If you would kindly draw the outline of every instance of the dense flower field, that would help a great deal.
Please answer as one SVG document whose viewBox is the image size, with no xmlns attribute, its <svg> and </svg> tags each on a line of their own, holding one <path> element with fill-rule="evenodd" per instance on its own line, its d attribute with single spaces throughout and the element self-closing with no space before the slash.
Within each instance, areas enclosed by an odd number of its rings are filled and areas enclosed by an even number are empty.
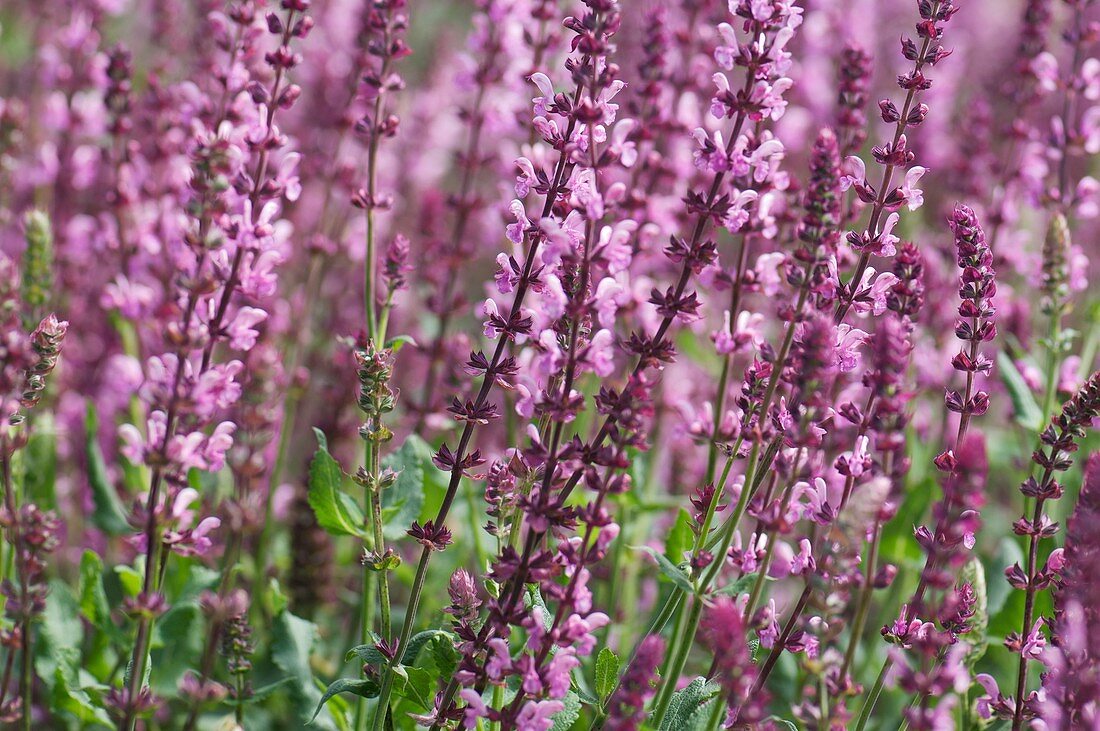
<svg viewBox="0 0 1100 731">
<path fill-rule="evenodd" d="M 1071 0 L 3 0 L 0 28 L 0 721 L 16 729 L 630 730 L 795 729 L 1100 729 L 1100 456 L 1090 459 L 1100 402 L 1097 214 L 1100 210 L 1100 2 Z"/>
</svg>

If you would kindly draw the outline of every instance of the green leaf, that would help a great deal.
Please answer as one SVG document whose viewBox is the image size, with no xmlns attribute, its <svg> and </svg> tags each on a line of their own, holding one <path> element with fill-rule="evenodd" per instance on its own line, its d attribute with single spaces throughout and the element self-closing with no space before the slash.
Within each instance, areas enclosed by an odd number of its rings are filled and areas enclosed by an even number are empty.
<svg viewBox="0 0 1100 731">
<path fill-rule="evenodd" d="M 80 610 L 81 614 L 95 627 L 102 629 L 110 622 L 110 609 L 102 581 L 104 566 L 101 558 L 94 552 L 86 549 L 81 558 L 78 591 Z"/>
<path fill-rule="evenodd" d="M 1044 416 L 1031 391 L 1016 367 L 1012 358 L 1002 349 L 997 355 L 998 371 L 1012 401 L 1015 420 L 1028 431 L 1037 432 L 1044 427 Z"/>
<path fill-rule="evenodd" d="M 461 657 L 450 636 L 446 635 L 438 637 L 428 645 L 429 658 L 437 676 L 448 680 L 455 672 L 461 659 Z M 422 664 L 428 664 L 422 660 Z"/>
<path fill-rule="evenodd" d="M 710 701 L 717 696 L 719 689 L 718 684 L 710 683 L 701 677 L 695 679 L 687 686 L 673 695 L 664 719 L 660 727 L 660 731 L 684 731 L 684 729 L 693 728 L 698 719 L 697 714 Z"/>
<path fill-rule="evenodd" d="M 544 628 L 548 631 L 552 628 L 554 615 L 547 606 L 541 592 L 537 586 L 533 586 L 528 589 L 525 601 L 526 607 L 530 610 L 536 607 L 540 609 L 542 613 L 542 619 Z"/>
<path fill-rule="evenodd" d="M 89 483 L 92 491 L 93 504 L 92 523 L 98 528 L 109 535 L 121 535 L 132 532 L 126 517 L 126 512 L 116 491 L 109 478 L 106 464 L 98 443 L 98 418 L 93 404 L 89 401 L 85 421 L 85 445 Z"/>
<path fill-rule="evenodd" d="M 81 647 L 84 631 L 78 601 L 67 585 L 59 580 L 52 580 L 40 624 L 35 629 L 34 647 L 35 655 L 35 669 L 40 678 L 49 685 L 53 683 L 60 668 L 66 678 L 74 678 L 81 661 Z"/>
<path fill-rule="evenodd" d="M 49 689 L 48 701 L 51 711 L 56 715 L 64 715 L 75 719 L 80 725 L 80 729 L 97 728 L 114 728 L 113 723 L 102 703 L 96 703 L 88 692 L 87 688 L 101 689 L 93 684 L 86 686 L 80 683 L 79 673 L 70 674 L 60 667 L 55 672 L 52 684 L 46 685 Z"/>
<path fill-rule="evenodd" d="M 754 584 L 758 576 L 758 572 L 753 572 L 742 576 L 726 586 L 719 589 L 714 593 L 721 595 L 733 597 L 737 597 L 741 594 L 749 591 Z"/>
<path fill-rule="evenodd" d="M 359 679 L 341 678 L 330 684 L 320 700 L 308 723 L 312 723 L 317 717 L 327 700 L 340 693 L 350 693 L 365 698 L 373 698 L 379 695 L 380 687 L 376 679 Z"/>
<path fill-rule="evenodd" d="M 614 691 L 617 683 L 620 661 L 617 655 L 605 646 L 600 651 L 597 657 L 595 668 L 595 691 L 601 703 L 606 702 Z"/>
<path fill-rule="evenodd" d="M 570 691 L 562 700 L 565 708 L 552 716 L 553 726 L 552 724 L 550 731 L 570 731 L 574 726 L 580 715 L 581 705 L 580 699 L 576 693 Z"/>
<path fill-rule="evenodd" d="M 24 489 L 29 497 L 41 507 L 55 509 L 57 505 L 55 488 L 57 464 L 57 437 L 54 424 L 48 412 L 36 416 L 34 429 L 21 453 L 24 461 Z"/>
<path fill-rule="evenodd" d="M 401 663 L 408 666 L 415 666 L 417 658 L 424 647 L 430 642 L 439 638 L 444 638 L 447 642 L 451 642 L 450 634 L 442 630 L 427 630 L 418 633 L 411 638 L 402 656 Z"/>
<path fill-rule="evenodd" d="M 320 526 L 328 533 L 334 535 L 349 535 L 365 537 L 364 520 L 361 509 L 340 489 L 344 482 L 344 474 L 335 459 L 329 454 L 324 434 L 319 429 L 314 429 L 319 445 L 310 466 L 309 477 L 308 503 L 314 512 Z"/>
<path fill-rule="evenodd" d="M 154 625 L 151 656 L 157 672 L 152 676 L 154 693 L 163 697 L 175 697 L 184 674 L 190 669 L 198 666 L 206 640 L 206 622 L 196 602 L 190 601 L 173 605 Z"/>
<path fill-rule="evenodd" d="M 645 546 L 641 546 L 632 548 L 646 552 L 656 560 L 661 573 L 670 579 L 678 587 L 688 593 L 694 593 L 694 587 L 687 573 L 683 570 L 674 564 L 665 556 L 651 547 Z"/>
<path fill-rule="evenodd" d="M 252 691 L 247 697 L 242 700 L 238 700 L 231 698 L 227 698 L 223 702 L 231 707 L 254 705 L 261 702 L 272 695 L 281 688 L 288 685 L 295 680 L 292 678 L 287 677 L 261 687 Z"/>
<path fill-rule="evenodd" d="M 415 339 L 409 335 L 399 335 L 389 339 L 386 343 L 386 348 L 392 350 L 395 354 L 400 351 L 400 349 L 406 345 L 411 345 L 414 347 L 419 347 Z"/>
<path fill-rule="evenodd" d="M 312 723 L 328 731 L 336 731 L 337 726 L 331 714 L 326 711 L 316 711 L 311 714 L 310 709 L 321 707 L 322 691 L 315 685 L 310 660 L 313 646 L 318 637 L 317 626 L 284 610 L 274 620 L 272 632 L 271 657 L 275 666 L 292 679 L 288 686 L 288 695 L 293 704 L 299 711 L 299 720 L 304 723 Z"/>
<path fill-rule="evenodd" d="M 791 731 L 798 731 L 798 726 L 791 721 L 777 716 L 772 716 L 767 720 L 769 720 Z"/>
<path fill-rule="evenodd" d="M 394 692 L 395 696 L 410 702 L 422 711 L 426 711 L 432 708 L 435 691 L 435 685 L 433 677 L 425 670 L 411 666 L 398 665 L 397 667 L 401 672 L 395 673 Z"/>
<path fill-rule="evenodd" d="M 963 566 L 960 577 L 962 582 L 970 584 L 974 593 L 975 601 L 973 608 L 973 616 L 970 623 L 970 631 L 960 636 L 960 640 L 969 646 L 965 659 L 968 666 L 972 668 L 985 654 L 989 644 L 988 635 L 989 615 L 987 589 L 984 567 L 977 557 L 973 557 Z"/>
<path fill-rule="evenodd" d="M 425 482 L 425 473 L 436 470 L 431 461 L 432 449 L 421 438 L 414 434 L 409 436 L 397 451 L 383 459 L 383 466 L 397 472 L 396 482 L 382 491 L 383 533 L 386 539 L 395 540 L 405 537 L 406 529 L 413 521 L 418 519 L 424 502 Z"/>
<path fill-rule="evenodd" d="M 601 701 L 589 692 L 577 687 L 576 692 L 582 704 L 592 706 L 601 706 Z"/>
<path fill-rule="evenodd" d="M 119 565 L 112 568 L 117 576 L 124 592 L 131 597 L 137 596 L 141 591 L 143 579 L 142 574 L 131 566 L 123 565 Z"/>
<path fill-rule="evenodd" d="M 690 550 L 694 543 L 694 535 L 692 531 L 692 519 L 688 511 L 680 508 L 676 521 L 668 535 L 665 547 L 665 555 L 673 564 L 677 564 L 684 560 L 686 552 Z"/>
<path fill-rule="evenodd" d="M 345 662 L 350 661 L 352 657 L 356 656 L 364 663 L 376 665 L 383 665 L 387 663 L 387 659 L 377 648 L 375 644 L 364 644 L 352 648 L 346 653 Z"/>
</svg>

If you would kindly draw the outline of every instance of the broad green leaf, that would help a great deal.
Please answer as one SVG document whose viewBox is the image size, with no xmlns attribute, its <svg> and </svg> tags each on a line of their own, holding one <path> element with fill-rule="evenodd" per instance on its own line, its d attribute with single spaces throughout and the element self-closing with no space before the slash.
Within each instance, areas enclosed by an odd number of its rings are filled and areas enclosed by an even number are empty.
<svg viewBox="0 0 1100 731">
<path fill-rule="evenodd" d="M 617 684 L 620 661 L 617 655 L 609 648 L 603 647 L 598 654 L 595 667 L 595 690 L 600 702 L 606 702 L 613 692 Z"/>
<path fill-rule="evenodd" d="M 176 697 L 179 685 L 186 671 L 198 666 L 206 640 L 207 624 L 197 604 L 193 602 L 176 603 L 156 622 L 153 629 L 151 658 L 157 672 L 152 675 L 154 693 L 162 697 Z"/>
<path fill-rule="evenodd" d="M 319 525 L 327 532 L 333 535 L 349 535 L 365 537 L 364 520 L 360 508 L 340 490 L 344 482 L 344 475 L 339 465 L 327 450 L 327 441 L 320 430 L 314 429 L 319 445 L 310 466 L 309 478 L 308 503 L 316 515 Z"/>
<path fill-rule="evenodd" d="M 59 666 L 55 671 L 52 685 L 47 683 L 49 702 L 49 706 L 53 714 L 71 717 L 77 721 L 80 729 L 114 728 L 114 724 L 102 703 L 96 703 L 79 681 L 79 673 L 70 674 Z"/>
<path fill-rule="evenodd" d="M 81 647 L 84 631 L 77 599 L 66 584 L 56 579 L 50 583 L 50 588 L 40 623 L 35 626 L 33 646 L 35 651 L 34 666 L 38 675 L 48 686 L 52 686 L 60 669 L 66 679 L 72 679 L 81 663 Z"/>
<path fill-rule="evenodd" d="M 383 459 L 383 466 L 398 472 L 396 482 L 382 491 L 383 523 L 383 536 L 390 540 L 396 540 L 404 537 L 409 525 L 420 516 L 420 512 L 424 502 L 425 482 L 425 473 L 436 470 L 431 461 L 432 449 L 418 436 L 414 434 L 409 436 L 397 451 Z"/>
<path fill-rule="evenodd" d="M 116 574 L 123 589 L 127 596 L 133 597 L 138 595 L 141 591 L 143 579 L 142 574 L 131 566 L 123 565 L 118 565 L 113 568 L 114 573 Z"/>
<path fill-rule="evenodd" d="M 310 656 L 318 635 L 317 626 L 284 610 L 274 619 L 272 632 L 271 657 L 276 667 L 292 679 L 288 685 L 288 696 L 298 710 L 299 720 L 304 723 L 311 723 L 328 731 L 336 731 L 337 726 L 331 714 L 326 711 L 313 712 L 321 705 L 322 691 L 316 687 L 311 669 Z"/>
<path fill-rule="evenodd" d="M 708 702 L 717 696 L 719 688 L 716 684 L 708 682 L 702 677 L 693 680 L 690 684 L 673 695 L 664 719 L 660 727 L 660 731 L 681 731 L 688 728 L 693 728 L 692 722 L 696 720 L 698 712 L 702 710 Z"/>
<path fill-rule="evenodd" d="M 110 623 L 110 609 L 102 581 L 104 566 L 101 558 L 94 552 L 86 549 L 81 558 L 78 591 L 80 610 L 81 614 L 94 626 L 102 630 Z"/>
<path fill-rule="evenodd" d="M 369 698 L 377 697 L 380 691 L 380 687 L 376 679 L 359 679 L 341 678 L 330 684 L 318 703 L 309 723 L 313 723 L 327 701 L 334 696 L 340 693 L 351 693 L 360 697 Z"/>
<path fill-rule="evenodd" d="M 432 667 L 438 677 L 449 679 L 457 669 L 461 656 L 449 635 L 443 635 L 435 638 L 428 646 L 428 657 Z M 421 658 L 420 665 L 427 666 L 429 661 Z"/>
<path fill-rule="evenodd" d="M 375 644 L 364 644 L 352 648 L 346 653 L 345 662 L 350 661 L 352 657 L 358 657 L 363 663 L 375 665 L 383 665 L 387 663 L 387 659 L 377 648 Z"/>
<path fill-rule="evenodd" d="M 57 507 L 55 486 L 57 465 L 57 437 L 54 424 L 47 411 L 36 416 L 33 430 L 26 445 L 21 451 L 23 462 L 23 479 L 25 492 L 35 503 L 44 508 L 53 509 Z"/>
<path fill-rule="evenodd" d="M 679 588 L 689 593 L 694 593 L 694 587 L 687 573 L 673 563 L 665 556 L 651 547 L 645 546 L 633 547 L 649 554 L 656 560 L 661 573 L 671 580 Z"/>
<path fill-rule="evenodd" d="M 198 600 L 205 591 L 214 590 L 222 578 L 220 572 L 197 563 L 192 559 L 184 559 L 189 561 L 184 580 L 178 590 L 177 603 L 185 601 Z"/>
<path fill-rule="evenodd" d="M 1030 432 L 1039 432 L 1043 427 L 1045 418 L 1030 389 L 1016 367 L 1012 358 L 1002 349 L 997 355 L 998 370 L 1011 400 L 1016 421 Z"/>
<path fill-rule="evenodd" d="M 451 642 L 450 634 L 442 630 L 425 630 L 411 637 L 401 659 L 402 664 L 408 666 L 415 666 L 418 657 L 421 651 L 429 642 L 441 638 L 448 642 Z"/>
<path fill-rule="evenodd" d="M 685 559 L 685 554 L 692 548 L 694 541 L 694 534 L 692 530 L 692 519 L 688 511 L 680 508 L 676 521 L 668 535 L 665 547 L 665 555 L 675 566 Z"/>
<path fill-rule="evenodd" d="M 396 667 L 402 671 L 395 674 L 394 695 L 411 703 L 416 706 L 423 712 L 432 709 L 435 692 L 435 685 L 434 680 L 428 672 L 419 668 L 400 665 Z"/>
<path fill-rule="evenodd" d="M 91 488 L 94 508 L 90 519 L 96 527 L 110 535 L 121 535 L 133 532 L 127 520 L 123 504 L 109 478 L 106 464 L 98 443 L 98 418 L 94 407 L 89 401 L 85 421 L 85 445 L 89 483 Z"/>
</svg>

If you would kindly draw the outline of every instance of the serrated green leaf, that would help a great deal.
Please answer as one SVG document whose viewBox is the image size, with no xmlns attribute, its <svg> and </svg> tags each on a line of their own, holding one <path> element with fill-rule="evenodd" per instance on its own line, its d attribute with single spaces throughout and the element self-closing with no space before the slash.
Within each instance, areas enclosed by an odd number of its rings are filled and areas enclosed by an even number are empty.
<svg viewBox="0 0 1100 731">
<path fill-rule="evenodd" d="M 699 712 L 719 693 L 719 686 L 700 677 L 695 679 L 687 686 L 674 694 L 660 728 L 660 731 L 681 731 L 692 727 L 693 717 L 698 718 Z"/>
<path fill-rule="evenodd" d="M 341 489 L 344 482 L 344 474 L 336 460 L 329 454 L 324 434 L 320 430 L 314 429 L 319 444 L 309 469 L 309 488 L 307 498 L 320 526 L 331 535 L 350 535 L 365 538 L 364 520 L 360 507 L 351 500 Z"/>
<path fill-rule="evenodd" d="M 384 537 L 390 540 L 396 540 L 404 537 L 407 527 L 419 517 L 424 501 L 426 472 L 435 471 L 431 461 L 432 449 L 418 436 L 412 433 L 397 451 L 383 459 L 383 466 L 397 472 L 396 482 L 382 492 L 383 530 Z"/>
<path fill-rule="evenodd" d="M 1018 423 L 1030 432 L 1039 432 L 1043 427 L 1045 418 L 1030 389 L 1019 372 L 1010 356 L 1003 350 L 998 352 L 997 359 L 998 371 L 1012 402 L 1015 419 Z"/>
<path fill-rule="evenodd" d="M 550 731 L 568 731 L 573 728 L 580 715 L 581 704 L 578 695 L 571 690 L 562 700 L 564 708 L 552 717 L 553 724 Z"/>
<path fill-rule="evenodd" d="M 601 701 L 589 692 L 577 687 L 576 692 L 582 704 L 592 706 L 601 706 Z"/>
<path fill-rule="evenodd" d="M 365 698 L 372 698 L 377 697 L 380 691 L 380 687 L 376 679 L 359 679 L 341 678 L 330 684 L 320 700 L 312 716 L 309 720 L 310 725 L 315 720 L 328 700 L 339 693 L 350 693 Z"/>
<path fill-rule="evenodd" d="M 684 560 L 686 554 L 692 547 L 694 543 L 694 534 L 692 530 L 693 521 L 689 512 L 681 508 L 678 513 L 676 521 L 669 533 L 665 546 L 665 556 L 675 565 Z"/>
<path fill-rule="evenodd" d="M 600 702 L 606 702 L 613 692 L 617 684 L 620 661 L 617 655 L 609 648 L 603 647 L 598 654 L 595 667 L 595 690 Z"/>
<path fill-rule="evenodd" d="M 694 593 L 694 587 L 687 573 L 671 562 L 666 556 L 652 548 L 647 546 L 641 546 L 632 548 L 646 552 L 656 560 L 661 573 L 671 580 L 679 588 L 689 593 Z"/>
<path fill-rule="evenodd" d="M 126 512 L 120 499 L 109 478 L 106 464 L 98 443 L 98 417 L 93 404 L 89 401 L 85 419 L 85 448 L 87 463 L 87 476 L 92 493 L 93 503 L 92 523 L 98 528 L 109 535 L 121 535 L 132 532 L 126 517 Z"/>
</svg>

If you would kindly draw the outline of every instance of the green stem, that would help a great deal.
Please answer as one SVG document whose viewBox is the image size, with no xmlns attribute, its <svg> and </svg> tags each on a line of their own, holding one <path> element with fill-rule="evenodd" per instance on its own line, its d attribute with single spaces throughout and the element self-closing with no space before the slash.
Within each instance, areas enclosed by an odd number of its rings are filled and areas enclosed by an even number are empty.
<svg viewBox="0 0 1100 731">
<path fill-rule="evenodd" d="M 868 556 L 865 563 L 865 572 L 864 581 L 858 602 L 856 614 L 852 625 L 844 659 L 839 676 L 842 683 L 854 660 L 856 649 L 859 644 L 868 615 L 873 589 L 874 573 L 876 569 L 878 553 L 881 541 L 881 522 L 876 521 L 872 538 L 868 551 Z"/>
<path fill-rule="evenodd" d="M 679 608 L 686 596 L 685 592 L 675 589 L 666 600 L 658 614 L 650 624 L 648 629 L 635 644 L 630 657 L 622 671 L 606 701 L 602 703 L 591 726 L 589 731 L 600 731 L 606 719 L 606 703 L 613 698 L 621 683 L 621 678 L 628 672 L 636 657 L 642 643 L 647 637 L 662 633 L 668 621 Z"/>
<path fill-rule="evenodd" d="M 886 676 L 893 663 L 891 659 L 887 657 L 861 709 L 859 717 L 856 725 L 853 731 L 864 731 L 867 723 L 881 693 Z"/>
<path fill-rule="evenodd" d="M 412 632 L 412 623 L 408 618 L 415 617 L 423 590 L 427 574 L 428 561 L 427 554 L 431 553 L 433 549 L 429 546 L 425 546 L 419 562 L 410 595 L 409 605 L 406 610 L 406 620 L 403 624 L 401 634 L 396 647 L 402 649 L 406 647 Z M 383 680 L 376 707 L 372 727 L 375 731 L 381 731 L 383 723 L 388 711 L 394 676 L 393 664 L 397 662 L 396 657 L 383 674 Z"/>
<path fill-rule="evenodd" d="M 720 695 L 712 700 L 713 706 L 710 712 L 706 726 L 707 731 L 716 731 L 721 728 L 724 721 L 724 715 L 726 711 L 726 704 Z"/>
<path fill-rule="evenodd" d="M 661 688 L 656 705 L 650 717 L 652 721 L 650 725 L 654 728 L 661 728 L 664 719 L 676 689 L 677 680 L 682 672 L 689 654 L 695 633 L 701 619 L 704 603 L 699 596 L 693 596 L 691 611 L 686 620 L 689 630 L 681 634 L 681 639 L 671 663 L 668 673 L 661 678 Z M 683 611 L 679 617 L 684 617 Z"/>
</svg>

